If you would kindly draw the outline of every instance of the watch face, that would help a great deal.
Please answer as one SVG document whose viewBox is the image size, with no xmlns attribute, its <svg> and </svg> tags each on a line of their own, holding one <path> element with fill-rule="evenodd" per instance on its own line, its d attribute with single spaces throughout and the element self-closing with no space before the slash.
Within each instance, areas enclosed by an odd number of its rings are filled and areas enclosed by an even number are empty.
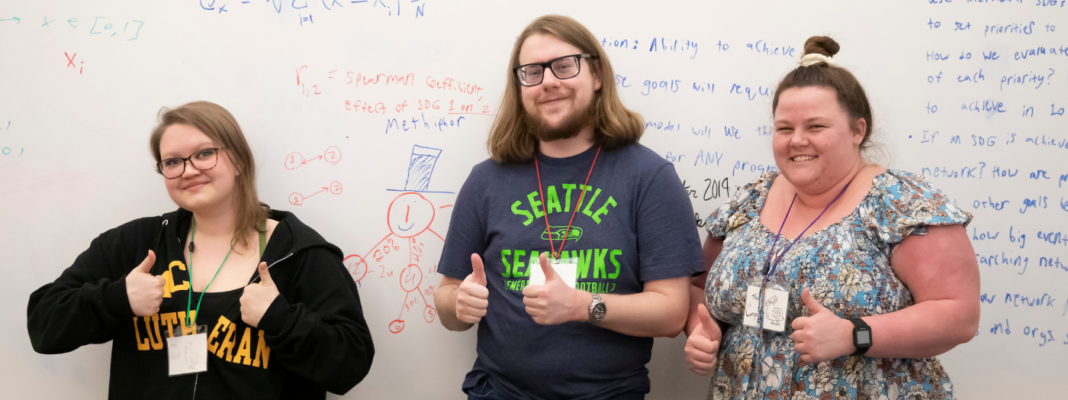
<svg viewBox="0 0 1068 400">
<path fill-rule="evenodd" d="M 871 344 L 870 335 L 870 331 L 864 330 L 859 330 L 856 334 L 856 340 L 858 345 L 863 346 L 870 346 Z"/>
<path fill-rule="evenodd" d="M 606 307 L 603 303 L 599 303 L 594 306 L 591 315 L 592 313 L 593 320 L 599 321 L 605 317 L 606 311 Z"/>
</svg>

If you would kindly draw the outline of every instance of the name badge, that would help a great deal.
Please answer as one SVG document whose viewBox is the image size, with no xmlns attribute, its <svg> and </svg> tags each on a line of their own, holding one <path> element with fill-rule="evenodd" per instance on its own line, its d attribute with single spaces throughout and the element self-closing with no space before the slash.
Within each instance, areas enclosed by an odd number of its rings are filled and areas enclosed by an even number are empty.
<svg viewBox="0 0 1068 400">
<path fill-rule="evenodd" d="M 555 259 L 549 256 L 547 260 L 557 275 L 571 288 L 576 288 L 578 262 L 578 258 L 567 258 Z M 529 262 L 528 266 L 530 273 L 528 285 L 545 285 L 546 279 L 538 257 L 532 256 Z"/>
<path fill-rule="evenodd" d="M 195 333 L 184 334 L 180 326 L 175 326 L 172 335 L 167 340 L 169 376 L 177 376 L 203 372 L 207 372 L 207 325 L 198 325 Z"/>
<path fill-rule="evenodd" d="M 747 289 L 743 325 L 749 327 L 760 328 L 759 318 L 760 306 L 760 286 L 758 285 L 749 284 Z"/>
<path fill-rule="evenodd" d="M 765 288 L 764 297 L 764 316 L 763 325 L 764 329 L 780 332 L 784 332 L 789 295 L 787 291 L 771 288 Z"/>
</svg>

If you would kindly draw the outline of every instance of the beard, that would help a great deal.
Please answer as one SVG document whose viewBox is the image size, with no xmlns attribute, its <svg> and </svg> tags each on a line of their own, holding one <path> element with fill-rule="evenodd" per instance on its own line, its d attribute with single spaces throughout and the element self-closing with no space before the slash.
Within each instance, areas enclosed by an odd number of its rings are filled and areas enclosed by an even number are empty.
<svg viewBox="0 0 1068 400">
<path fill-rule="evenodd" d="M 563 139 L 568 139 L 577 136 L 582 129 L 593 124 L 595 120 L 596 109 L 593 106 L 594 100 L 591 100 L 586 106 L 578 110 L 574 110 L 556 126 L 549 125 L 543 118 L 526 113 L 524 117 L 532 135 L 540 141 L 548 142 Z"/>
</svg>

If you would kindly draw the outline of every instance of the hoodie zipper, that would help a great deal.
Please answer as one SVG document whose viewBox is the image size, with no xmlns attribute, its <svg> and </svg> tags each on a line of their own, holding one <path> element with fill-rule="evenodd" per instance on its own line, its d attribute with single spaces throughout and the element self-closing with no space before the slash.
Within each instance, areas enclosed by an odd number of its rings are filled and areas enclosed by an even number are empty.
<svg viewBox="0 0 1068 400">
<path fill-rule="evenodd" d="M 268 265 L 268 270 L 274 266 L 275 265 L 283 261 L 284 261 L 294 255 L 296 253 L 289 253 L 289 254 L 280 259 L 279 259 L 272 263 Z M 262 279 L 260 278 L 262 277 L 258 276 L 249 284 L 258 282 Z"/>
</svg>

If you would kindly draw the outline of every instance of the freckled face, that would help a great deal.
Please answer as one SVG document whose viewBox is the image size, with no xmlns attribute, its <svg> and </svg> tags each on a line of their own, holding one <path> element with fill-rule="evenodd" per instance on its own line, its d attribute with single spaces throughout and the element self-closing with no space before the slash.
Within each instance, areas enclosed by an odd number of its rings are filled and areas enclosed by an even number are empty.
<svg viewBox="0 0 1068 400">
<path fill-rule="evenodd" d="M 579 65 L 580 70 L 577 76 L 563 80 L 558 79 L 547 67 L 543 74 L 543 82 L 535 86 L 521 86 L 521 93 L 524 109 L 532 117 L 541 121 L 544 126 L 555 128 L 564 125 L 570 120 L 581 116 L 591 104 L 595 92 L 601 88 L 600 76 L 594 73 L 587 59 L 581 59 Z M 536 34 L 525 39 L 520 50 L 519 59 L 520 65 L 546 62 L 560 57 L 583 53 L 578 48 L 550 35 Z"/>
<path fill-rule="evenodd" d="M 403 238 L 415 236 L 426 230 L 430 225 L 434 218 L 436 211 L 433 205 L 421 195 L 416 193 L 405 193 L 394 200 L 390 205 L 387 217 L 391 232 L 396 235 Z"/>
<path fill-rule="evenodd" d="M 176 179 L 163 178 L 170 198 L 182 208 L 195 212 L 199 212 L 220 206 L 232 204 L 235 181 L 237 173 L 225 150 L 219 150 L 215 166 L 209 169 L 199 170 L 189 162 L 185 162 L 185 172 Z M 175 124 L 166 128 L 160 140 L 160 151 L 162 159 L 177 157 L 185 158 L 204 149 L 222 147 L 192 125 Z"/>
<path fill-rule="evenodd" d="M 860 145 L 864 137 L 866 122 L 861 118 L 851 123 L 851 118 L 838 102 L 836 91 L 825 87 L 802 87 L 787 89 L 781 93 L 775 115 L 775 133 L 773 137 L 773 151 L 777 166 L 789 182 L 799 190 L 817 193 L 826 190 L 845 177 L 861 159 Z"/>
</svg>

